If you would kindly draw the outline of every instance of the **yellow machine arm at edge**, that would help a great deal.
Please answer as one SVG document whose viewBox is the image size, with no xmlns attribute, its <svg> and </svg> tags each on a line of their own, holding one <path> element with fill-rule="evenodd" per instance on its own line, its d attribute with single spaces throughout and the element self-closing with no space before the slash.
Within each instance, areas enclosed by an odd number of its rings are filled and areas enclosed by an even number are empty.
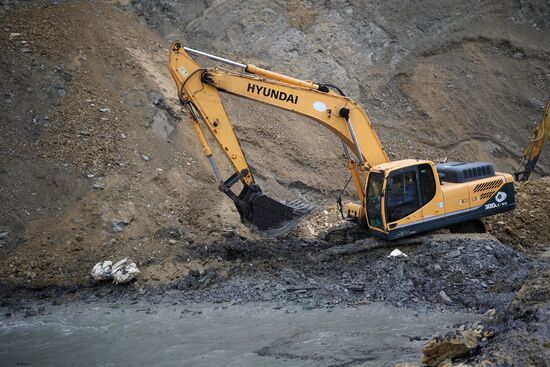
<svg viewBox="0 0 550 367">
<path fill-rule="evenodd" d="M 543 117 L 535 129 L 531 140 L 528 145 L 524 153 L 517 172 L 515 173 L 516 179 L 523 181 L 527 181 L 530 175 L 534 169 L 545 143 L 550 135 L 550 97 L 548 99 Z M 522 169 L 523 165 L 526 167 Z"/>
</svg>

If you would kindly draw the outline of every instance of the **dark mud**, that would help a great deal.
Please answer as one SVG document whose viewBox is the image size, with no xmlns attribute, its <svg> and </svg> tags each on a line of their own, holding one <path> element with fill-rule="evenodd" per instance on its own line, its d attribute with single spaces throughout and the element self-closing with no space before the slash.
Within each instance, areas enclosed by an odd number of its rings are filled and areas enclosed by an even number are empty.
<svg viewBox="0 0 550 367">
<path fill-rule="evenodd" d="M 419 308 L 434 307 L 456 309 L 469 309 L 480 313 L 493 308 L 501 310 L 513 300 L 514 294 L 528 277 L 536 263 L 533 259 L 514 250 L 488 235 L 439 236 L 433 235 L 401 242 L 400 248 L 408 257 L 387 257 L 398 244 L 368 239 L 341 246 L 332 246 L 325 242 L 308 242 L 292 238 L 282 241 L 253 242 L 234 235 L 210 246 L 200 245 L 193 246 L 188 258 L 181 260 L 183 264 L 197 261 L 205 264 L 202 271 L 193 270 L 187 275 L 167 285 L 147 287 L 137 283 L 126 286 L 115 286 L 107 282 L 86 284 L 67 288 L 52 287 L 42 288 L 4 288 L 3 304 L 21 312 L 26 312 L 21 295 L 47 300 L 80 299 L 87 301 L 106 300 L 135 300 L 144 298 L 154 303 L 166 300 L 193 302 L 230 302 L 234 304 L 253 302 L 272 302 L 277 308 L 289 303 L 307 308 L 345 306 L 384 301 L 398 307 Z"/>
<path fill-rule="evenodd" d="M 194 257 L 204 260 L 219 259 L 233 263 L 228 272 L 222 273 L 213 268 L 202 273 L 194 272 L 176 282 L 172 287 L 184 291 L 185 298 L 219 302 L 226 301 L 241 302 L 260 301 L 291 302 L 301 304 L 307 307 L 328 306 L 341 303 L 350 305 L 375 301 L 385 301 L 397 306 L 415 307 L 444 303 L 451 307 L 472 309 L 483 312 L 492 308 L 501 308 L 512 300 L 515 292 L 529 275 L 533 267 L 533 259 L 512 249 L 492 237 L 479 236 L 430 236 L 406 241 L 408 245 L 379 242 L 369 239 L 342 246 L 332 247 L 327 243 L 296 240 L 268 243 L 259 243 L 243 240 L 236 236 L 209 246 L 194 247 Z M 396 246 L 409 256 L 405 257 L 387 257 Z M 441 292 L 448 296 L 442 299 Z"/>
<path fill-rule="evenodd" d="M 484 358 L 496 360 L 505 365 L 518 366 L 550 366 L 550 270 L 547 266 L 535 271 L 533 275 L 523 285 L 517 293 L 513 301 L 503 310 L 496 313 L 494 317 L 487 322 L 488 326 L 495 330 L 496 337 L 488 345 L 481 349 L 479 354 Z"/>
</svg>

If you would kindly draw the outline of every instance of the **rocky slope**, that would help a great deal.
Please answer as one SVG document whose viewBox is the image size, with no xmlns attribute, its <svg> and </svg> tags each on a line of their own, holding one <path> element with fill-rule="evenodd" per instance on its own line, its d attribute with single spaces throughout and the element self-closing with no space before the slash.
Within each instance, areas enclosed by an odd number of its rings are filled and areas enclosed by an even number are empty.
<svg viewBox="0 0 550 367">
<path fill-rule="evenodd" d="M 550 87 L 549 56 L 550 5 L 544 1 L 429 1 L 405 3 L 398 1 L 370 1 L 366 2 L 332 1 L 320 3 L 305 1 L 260 1 L 244 4 L 238 1 L 208 2 L 183 2 L 166 0 L 146 1 L 132 0 L 132 9 L 169 40 L 181 39 L 184 44 L 227 57 L 256 64 L 305 79 L 336 84 L 366 108 L 391 158 L 419 157 L 432 159 L 483 160 L 494 161 L 501 170 L 512 171 L 530 136 L 535 123 L 540 120 Z M 261 128 L 274 132 L 268 138 L 278 140 L 275 131 L 285 130 L 293 131 L 295 123 L 284 116 L 279 125 L 261 124 Z M 257 129 L 258 119 L 245 113 L 238 115 L 238 121 L 248 128 Z M 315 146 L 306 150 L 308 159 L 325 154 L 320 144 L 308 141 Z M 550 154 L 547 150 L 540 161 L 540 167 L 548 174 Z M 259 121 L 273 120 L 273 112 L 261 107 L 256 107 L 263 117 Z M 312 135 L 330 138 L 325 132 L 311 128 Z"/>
</svg>

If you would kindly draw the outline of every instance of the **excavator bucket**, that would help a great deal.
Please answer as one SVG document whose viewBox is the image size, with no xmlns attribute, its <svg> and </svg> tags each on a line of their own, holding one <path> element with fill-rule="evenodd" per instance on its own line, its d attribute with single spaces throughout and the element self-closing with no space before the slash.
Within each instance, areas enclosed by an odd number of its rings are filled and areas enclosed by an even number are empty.
<svg viewBox="0 0 550 367">
<path fill-rule="evenodd" d="M 305 215 L 312 211 L 313 206 L 297 200 L 287 203 L 277 201 L 262 193 L 258 185 L 254 184 L 249 186 L 245 186 L 235 201 L 234 201 L 241 216 L 241 221 L 263 234 L 269 237 L 274 237 L 282 235 L 293 229 Z"/>
</svg>

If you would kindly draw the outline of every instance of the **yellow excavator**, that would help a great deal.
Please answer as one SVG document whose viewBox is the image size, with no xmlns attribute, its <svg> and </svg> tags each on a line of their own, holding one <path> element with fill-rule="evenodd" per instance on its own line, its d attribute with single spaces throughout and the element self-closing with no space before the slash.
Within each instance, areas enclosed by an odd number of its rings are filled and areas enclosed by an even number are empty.
<svg viewBox="0 0 550 367">
<path fill-rule="evenodd" d="M 183 46 L 180 42 L 173 42 L 169 52 L 169 69 L 176 84 L 179 97 L 190 117 L 195 133 L 211 165 L 221 191 L 234 201 L 243 223 L 269 236 L 276 236 L 289 232 L 313 207 L 301 202 L 283 203 L 264 195 L 256 183 L 221 99 L 220 92 L 225 92 L 303 115 L 327 128 L 342 140 L 347 163 L 359 202 L 346 204 L 344 209 L 340 206 L 344 219 L 355 222 L 372 234 L 389 240 L 444 227 L 456 232 L 478 232 L 484 230 L 480 218 L 516 208 L 512 174 L 494 172 L 493 164 L 481 162 L 470 163 L 450 162 L 437 165 L 427 160 L 409 159 L 390 162 L 363 108 L 349 98 L 338 88 L 332 85 L 302 80 L 270 71 L 253 65 L 240 63 Z M 211 134 L 234 169 L 234 173 L 224 181 L 212 156 L 212 151 L 204 135 L 200 120 Z M 198 55 L 233 66 L 235 71 L 217 67 L 205 69 L 188 55 Z M 231 187 L 239 181 L 244 185 L 239 195 L 233 192 Z"/>
<path fill-rule="evenodd" d="M 524 152 L 517 171 L 515 173 L 516 180 L 523 181 L 527 181 L 534 170 L 539 157 L 542 151 L 543 146 L 550 136 L 550 98 L 548 98 L 544 114 L 540 122 L 534 130 L 532 137 L 527 147 Z"/>
</svg>

